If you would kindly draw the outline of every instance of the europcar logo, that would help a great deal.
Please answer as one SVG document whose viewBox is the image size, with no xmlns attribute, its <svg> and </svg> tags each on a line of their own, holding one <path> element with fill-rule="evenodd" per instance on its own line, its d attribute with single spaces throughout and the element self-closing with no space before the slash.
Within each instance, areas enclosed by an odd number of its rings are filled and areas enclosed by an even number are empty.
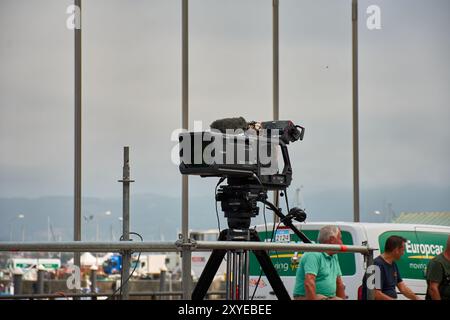
<svg viewBox="0 0 450 320">
<path fill-rule="evenodd" d="M 444 251 L 444 246 L 440 245 L 428 244 L 418 243 L 414 243 L 409 240 L 406 242 L 405 249 L 409 259 L 431 259 L 438 255 Z M 416 255 L 411 255 L 414 254 Z"/>
<path fill-rule="evenodd" d="M 405 246 L 405 253 L 401 259 L 397 262 L 402 278 L 411 279 L 423 280 L 425 277 L 427 266 L 430 260 L 443 252 L 448 237 L 448 233 L 442 232 L 435 232 L 431 229 L 430 231 L 410 231 L 396 230 L 384 232 L 379 238 L 379 244 L 382 252 L 384 252 L 384 247 L 387 239 L 393 235 L 401 236 L 407 239 Z"/>
</svg>

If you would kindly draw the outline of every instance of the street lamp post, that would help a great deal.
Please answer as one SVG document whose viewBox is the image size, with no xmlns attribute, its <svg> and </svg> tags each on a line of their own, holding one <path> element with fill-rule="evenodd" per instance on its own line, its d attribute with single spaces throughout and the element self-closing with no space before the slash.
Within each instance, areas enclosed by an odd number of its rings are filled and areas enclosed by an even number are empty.
<svg viewBox="0 0 450 320">
<path fill-rule="evenodd" d="M 94 215 L 92 214 L 88 216 L 84 215 L 83 217 L 86 224 L 85 231 L 84 230 L 85 234 L 85 240 L 87 240 L 88 232 L 88 225 L 89 221 L 92 221 L 94 217 Z"/>
<path fill-rule="evenodd" d="M 120 241 L 120 239 L 123 233 L 122 229 L 123 223 L 123 217 L 118 217 L 119 225 L 119 237 L 118 237 Z"/>
<path fill-rule="evenodd" d="M 113 238 L 113 224 L 114 223 L 110 222 L 110 241 L 111 241 L 115 240 Z M 105 214 L 107 217 L 111 217 L 111 210 L 110 212 L 109 210 L 105 212 Z"/>
<path fill-rule="evenodd" d="M 383 221 L 384 223 L 384 215 L 382 211 L 376 210 L 375 210 L 371 213 L 375 215 L 375 216 L 379 217 L 383 216 L 382 220 L 383 219 L 382 223 Z M 377 221 L 375 222 L 379 222 L 379 220 L 377 217 Z"/>
<path fill-rule="evenodd" d="M 10 219 L 10 240 L 12 243 L 13 239 L 13 223 L 18 219 L 23 219 L 25 216 L 22 214 L 18 214 L 18 215 Z M 22 226 L 22 239 L 24 239 L 24 232 L 23 223 Z"/>
<path fill-rule="evenodd" d="M 96 241 L 100 241 L 100 224 L 99 226 L 100 220 L 103 216 L 102 214 L 97 214 L 95 215 L 96 225 Z M 107 216 L 111 216 L 111 211 L 107 210 L 109 211 L 104 212 L 104 215 Z"/>
</svg>

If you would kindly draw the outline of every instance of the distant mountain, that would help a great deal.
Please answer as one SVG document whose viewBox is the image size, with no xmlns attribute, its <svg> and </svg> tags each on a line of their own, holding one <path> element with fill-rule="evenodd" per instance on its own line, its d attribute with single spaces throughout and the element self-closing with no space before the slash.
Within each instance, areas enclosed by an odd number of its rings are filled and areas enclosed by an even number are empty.
<svg viewBox="0 0 450 320">
<path fill-rule="evenodd" d="M 26 240 L 46 241 L 49 235 L 52 240 L 71 240 L 73 236 L 73 198 L 66 196 L 55 196 L 53 197 L 27 198 L 0 198 L 0 241 L 9 241 L 12 235 L 13 241 L 21 241 L 24 232 Z M 133 195 L 130 201 L 130 230 L 141 234 L 145 240 L 177 239 L 177 231 L 181 230 L 181 202 L 179 198 L 175 198 L 151 194 Z M 111 234 L 116 241 L 119 237 L 122 223 L 119 219 L 122 215 L 122 198 L 101 198 L 85 197 L 82 202 L 82 234 L 83 240 L 93 241 L 97 240 L 106 241 L 111 239 Z M 213 198 L 205 197 L 191 199 L 190 228 L 210 228 L 217 224 L 214 211 L 208 213 L 209 209 L 214 210 Z M 24 215 L 23 219 L 15 218 L 20 214 Z M 50 221 L 51 229 L 47 227 Z M 108 210 L 111 214 L 107 215 Z"/>
<path fill-rule="evenodd" d="M 0 241 L 9 241 L 11 237 L 15 241 L 21 241 L 24 234 L 26 240 L 45 241 L 50 237 L 52 241 L 73 239 L 73 198 L 68 196 L 53 196 L 36 198 L 0 198 Z M 450 211 L 450 187 L 442 188 L 407 186 L 403 187 L 366 190 L 361 190 L 361 220 L 369 222 L 390 221 L 394 216 L 404 212 L 443 211 Z M 131 230 L 139 233 L 147 240 L 175 240 L 181 228 L 181 198 L 152 194 L 131 195 L 130 209 L 131 213 Z M 83 240 L 95 241 L 97 238 L 102 241 L 119 238 L 121 228 L 122 202 L 121 198 L 103 198 L 85 197 L 82 203 L 82 232 Z M 343 189 L 313 194 L 302 194 L 309 221 L 352 221 L 353 217 L 352 191 Z M 209 196 L 190 197 L 190 206 L 189 225 L 191 229 L 201 229 L 218 228 L 213 193 Z M 218 203 L 219 216 L 222 230 L 227 225 Z M 262 213 L 253 220 L 254 224 L 263 223 Z M 294 206 L 294 191 L 290 190 L 290 206 Z M 17 218 L 18 214 L 24 214 L 24 219 Z M 267 221 L 272 221 L 272 215 L 268 215 Z M 381 215 L 375 215 L 373 211 L 379 211 Z M 285 208 L 283 197 L 280 204 Z M 111 211 L 110 216 L 104 213 Z M 48 220 L 51 226 L 49 233 Z"/>
</svg>

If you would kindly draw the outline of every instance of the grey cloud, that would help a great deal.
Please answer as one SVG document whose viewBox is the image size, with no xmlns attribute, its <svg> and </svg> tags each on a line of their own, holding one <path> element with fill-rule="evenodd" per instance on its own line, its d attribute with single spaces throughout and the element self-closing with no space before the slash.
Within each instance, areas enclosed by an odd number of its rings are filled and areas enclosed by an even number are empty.
<svg viewBox="0 0 450 320">
<path fill-rule="evenodd" d="M 94 196 L 120 195 L 120 186 L 116 181 L 121 174 L 122 146 L 130 145 L 132 149 L 132 175 L 138 180 L 133 186 L 133 193 L 179 194 L 180 175 L 177 168 L 170 162 L 171 132 L 180 126 L 181 92 L 181 12 L 180 1 L 113 1 L 85 1 L 83 18 L 84 104 L 84 194 Z M 449 77 L 448 2 L 437 0 L 432 7 L 425 1 L 376 1 L 382 8 L 383 30 L 370 33 L 360 25 L 360 58 L 361 182 L 369 187 L 424 185 L 448 187 L 449 170 L 448 89 Z M 72 1 L 2 1 L 0 5 L 0 147 L 2 151 L 0 159 L 0 195 L 21 196 L 48 194 L 72 194 L 73 94 L 73 36 L 65 27 L 65 8 Z M 304 184 L 307 197 L 326 197 L 340 189 L 348 192 L 343 201 L 351 209 L 351 45 L 349 1 L 312 1 L 282 0 L 280 10 L 280 53 L 281 117 L 296 120 L 307 127 L 305 141 L 291 145 L 294 168 L 294 187 Z M 203 120 L 206 125 L 217 118 L 240 115 L 250 120 L 270 119 L 272 114 L 271 43 L 271 1 L 207 1 L 193 0 L 190 9 L 190 121 Z M 210 195 L 214 181 L 192 178 L 192 194 Z M 362 7 L 374 1 L 360 1 Z"/>
</svg>

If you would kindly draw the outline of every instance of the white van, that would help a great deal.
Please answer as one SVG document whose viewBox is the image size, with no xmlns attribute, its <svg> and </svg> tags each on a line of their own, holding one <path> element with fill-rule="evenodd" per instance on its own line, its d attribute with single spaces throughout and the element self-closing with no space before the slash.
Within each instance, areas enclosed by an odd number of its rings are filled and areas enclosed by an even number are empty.
<svg viewBox="0 0 450 320">
<path fill-rule="evenodd" d="M 374 253 L 374 258 L 384 251 L 384 245 L 387 238 L 392 235 L 402 236 L 408 240 L 406 244 L 405 253 L 401 260 L 397 262 L 401 275 L 405 282 L 416 294 L 424 296 L 426 292 L 426 286 L 425 275 L 426 267 L 430 259 L 442 252 L 445 248 L 447 238 L 450 233 L 450 227 L 440 226 L 384 223 L 360 223 L 338 222 L 313 222 L 309 223 L 295 224 L 310 240 L 316 241 L 320 228 L 326 225 L 338 225 L 342 232 L 343 243 L 349 245 L 360 245 L 368 243 L 370 247 L 377 249 Z M 358 289 L 361 285 L 365 270 L 364 257 L 358 253 L 342 253 L 338 255 L 348 299 L 358 299 Z M 292 297 L 295 282 L 295 278 L 298 262 L 295 258 L 301 259 L 301 253 L 287 252 L 269 252 L 270 257 L 286 288 Z M 266 277 L 262 276 L 253 299 L 277 299 Z M 289 228 L 279 227 L 274 236 L 274 242 L 300 242 L 297 236 Z M 253 294 L 258 279 L 260 275 L 260 268 L 255 256 L 251 253 L 250 268 L 250 294 Z M 256 227 L 261 241 L 270 241 L 272 234 L 272 223 L 266 228 L 263 224 Z M 399 295 L 399 299 L 404 299 L 403 295 Z"/>
<path fill-rule="evenodd" d="M 134 275 L 143 278 L 153 277 L 157 274 L 159 276 L 162 271 L 166 272 L 167 270 L 166 262 L 167 256 L 166 254 L 151 254 L 147 255 L 141 255 L 139 259 L 139 263 L 135 271 Z"/>
<path fill-rule="evenodd" d="M 23 280 L 37 280 L 37 269 L 39 265 L 46 271 L 56 272 L 61 266 L 61 262 L 60 259 L 46 258 L 12 258 L 7 260 L 7 268 L 11 275 L 19 269 L 23 274 Z"/>
<path fill-rule="evenodd" d="M 194 280 L 198 280 L 211 254 L 211 251 L 193 251 L 191 257 L 191 268 Z M 208 229 L 210 230 L 196 231 L 190 231 L 190 238 L 197 241 L 217 241 L 219 234 L 218 229 Z M 216 274 L 216 278 L 218 277 L 223 279 L 226 272 L 226 264 L 223 260 Z"/>
</svg>

